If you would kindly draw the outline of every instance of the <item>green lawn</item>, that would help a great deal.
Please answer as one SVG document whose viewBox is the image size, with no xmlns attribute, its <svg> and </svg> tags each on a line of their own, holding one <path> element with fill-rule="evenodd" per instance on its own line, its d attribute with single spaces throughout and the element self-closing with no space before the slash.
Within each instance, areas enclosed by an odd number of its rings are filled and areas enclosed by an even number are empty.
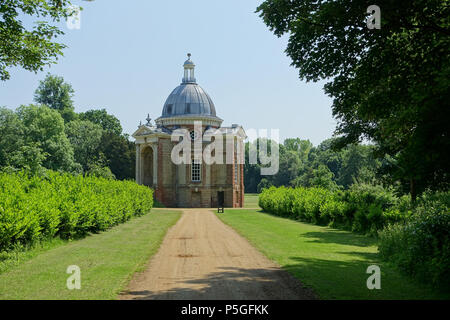
<svg viewBox="0 0 450 320">
<path fill-rule="evenodd" d="M 258 194 L 248 193 L 247 192 L 244 196 L 244 208 L 259 208 L 258 202 L 258 198 L 259 198 Z"/>
<path fill-rule="evenodd" d="M 119 293 L 129 281 L 133 273 L 143 268 L 148 260 L 157 250 L 168 228 L 174 224 L 180 216 L 180 212 L 164 210 L 153 209 L 151 213 L 131 220 L 108 231 L 98 234 L 91 235 L 84 239 L 61 244 L 35 255 L 30 254 L 30 258 L 0 274 L 0 299 L 115 299 Z M 66 286 L 67 279 L 70 275 L 65 273 L 68 265 L 78 265 L 81 270 L 81 290 L 69 290 Z"/>
<path fill-rule="evenodd" d="M 257 248 L 270 259 L 275 261 L 311 288 L 323 299 L 429 299 L 450 298 L 439 294 L 415 282 L 379 260 L 375 239 L 339 230 L 299 222 L 271 215 L 254 210 L 225 210 L 225 214 L 217 214 L 220 219 L 232 227 L 245 237 Z M 368 290 L 365 282 L 369 276 L 366 272 L 367 266 L 374 264 L 381 267 L 381 290 Z"/>
</svg>

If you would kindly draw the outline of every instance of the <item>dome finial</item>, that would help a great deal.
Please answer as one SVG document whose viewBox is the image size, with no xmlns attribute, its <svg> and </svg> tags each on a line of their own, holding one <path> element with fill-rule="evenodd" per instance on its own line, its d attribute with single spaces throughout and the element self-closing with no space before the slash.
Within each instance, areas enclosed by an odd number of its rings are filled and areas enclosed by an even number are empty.
<svg viewBox="0 0 450 320">
<path fill-rule="evenodd" d="M 191 54 L 192 53 L 187 53 L 188 58 L 190 61 Z"/>
</svg>

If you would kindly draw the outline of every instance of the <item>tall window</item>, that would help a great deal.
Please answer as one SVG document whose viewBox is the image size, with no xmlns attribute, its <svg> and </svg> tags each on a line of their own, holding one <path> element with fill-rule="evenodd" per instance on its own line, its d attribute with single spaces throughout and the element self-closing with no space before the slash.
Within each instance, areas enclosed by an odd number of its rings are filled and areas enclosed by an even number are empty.
<svg viewBox="0 0 450 320">
<path fill-rule="evenodd" d="M 191 169 L 191 179 L 193 182 L 197 182 L 201 181 L 201 160 L 193 159 L 192 158 Z"/>
</svg>

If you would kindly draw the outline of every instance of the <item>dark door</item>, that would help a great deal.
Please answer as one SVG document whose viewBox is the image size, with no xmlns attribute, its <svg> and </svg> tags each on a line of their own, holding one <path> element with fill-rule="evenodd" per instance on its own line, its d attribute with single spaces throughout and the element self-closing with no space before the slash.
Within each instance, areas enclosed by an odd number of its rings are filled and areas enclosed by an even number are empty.
<svg viewBox="0 0 450 320">
<path fill-rule="evenodd" d="M 196 208 L 202 207 L 201 206 L 201 193 L 199 192 L 194 192 L 192 193 L 191 202 L 191 207 Z"/>
<path fill-rule="evenodd" d="M 218 207 L 224 207 L 224 191 L 219 191 L 218 194 Z"/>
</svg>

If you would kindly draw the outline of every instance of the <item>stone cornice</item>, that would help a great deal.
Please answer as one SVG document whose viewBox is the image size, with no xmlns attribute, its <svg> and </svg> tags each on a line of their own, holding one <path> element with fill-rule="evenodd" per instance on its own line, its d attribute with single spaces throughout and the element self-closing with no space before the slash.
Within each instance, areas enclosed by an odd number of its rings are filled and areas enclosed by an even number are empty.
<svg viewBox="0 0 450 320">
<path fill-rule="evenodd" d="M 178 116 L 162 118 L 162 116 L 154 121 L 159 125 L 165 126 L 176 125 L 193 125 L 195 120 L 196 121 L 201 121 L 203 126 L 213 126 L 220 127 L 220 126 L 223 121 L 223 120 L 217 117 L 198 116 L 192 115 L 194 116 Z"/>
</svg>

